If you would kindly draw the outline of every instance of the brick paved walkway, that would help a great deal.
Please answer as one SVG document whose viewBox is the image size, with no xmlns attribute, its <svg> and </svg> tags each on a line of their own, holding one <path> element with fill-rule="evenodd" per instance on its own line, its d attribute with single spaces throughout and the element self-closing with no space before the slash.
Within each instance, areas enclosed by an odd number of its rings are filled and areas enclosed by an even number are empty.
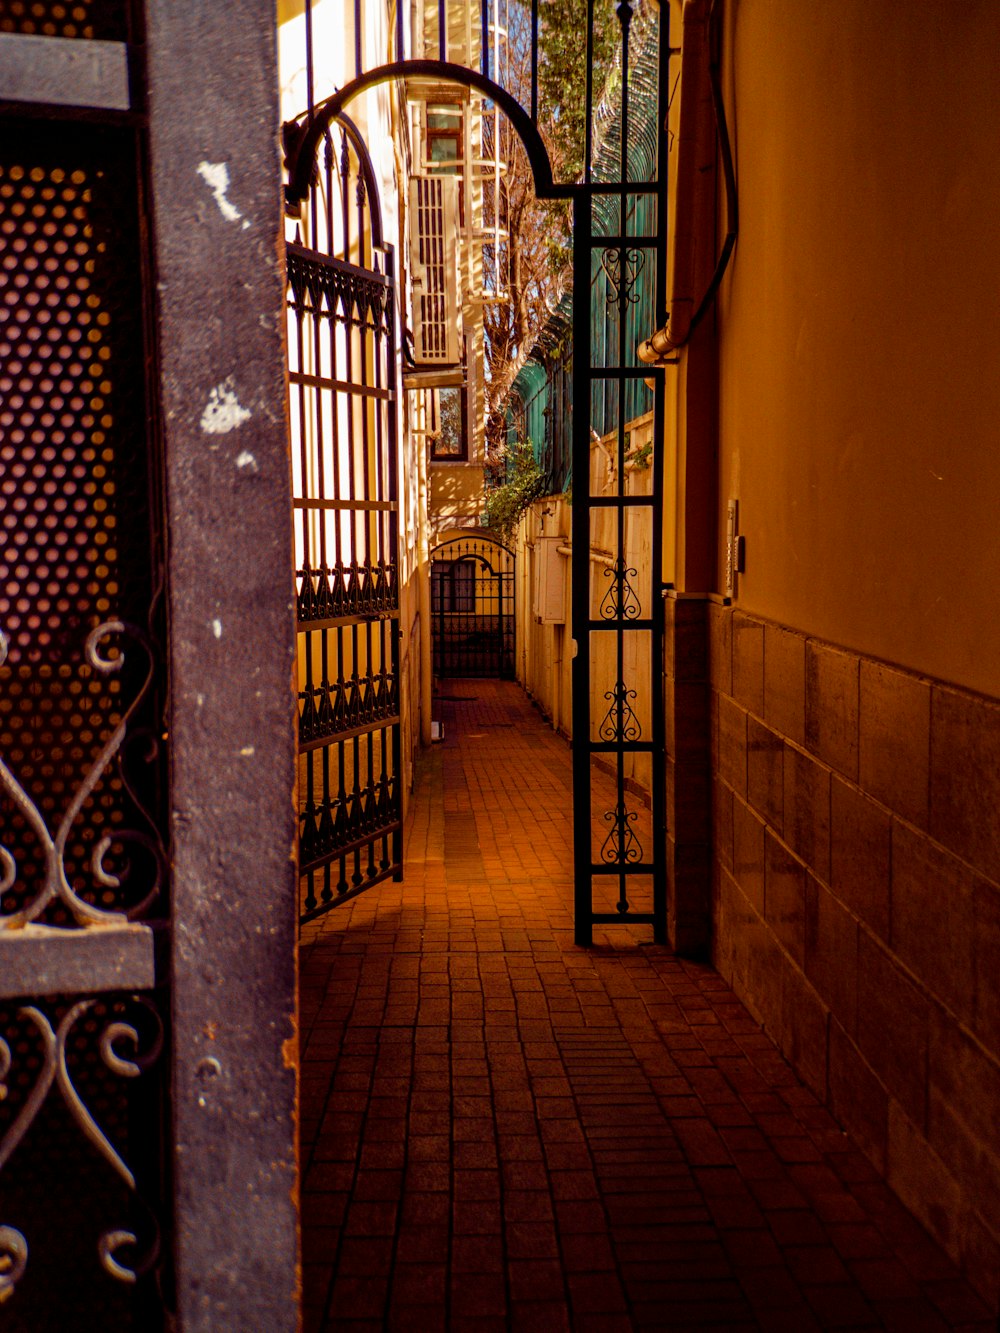
<svg viewBox="0 0 1000 1333">
<path fill-rule="evenodd" d="M 644 1328 L 738 1330 L 894 1329 L 902 1333 L 995 1327 L 951 1265 L 893 1197 L 716 974 L 621 932 L 589 952 L 571 943 L 570 753 L 513 685 L 467 681 L 448 684 L 445 737 L 423 764 L 408 823 L 405 884 L 380 886 L 309 928 L 302 953 L 302 1131 L 305 1329 L 618 1331 Z"/>
</svg>

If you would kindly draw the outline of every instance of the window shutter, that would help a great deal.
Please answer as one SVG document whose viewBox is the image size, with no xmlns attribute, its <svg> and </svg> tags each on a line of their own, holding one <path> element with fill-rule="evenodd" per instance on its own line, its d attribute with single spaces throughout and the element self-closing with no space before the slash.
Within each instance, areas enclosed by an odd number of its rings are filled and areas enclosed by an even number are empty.
<svg viewBox="0 0 1000 1333">
<path fill-rule="evenodd" d="M 460 323 L 461 309 L 458 258 L 458 181 L 455 176 L 412 177 L 410 185 L 411 229 L 411 262 L 414 322 L 414 358 L 417 365 L 458 364 L 460 357 Z"/>
</svg>

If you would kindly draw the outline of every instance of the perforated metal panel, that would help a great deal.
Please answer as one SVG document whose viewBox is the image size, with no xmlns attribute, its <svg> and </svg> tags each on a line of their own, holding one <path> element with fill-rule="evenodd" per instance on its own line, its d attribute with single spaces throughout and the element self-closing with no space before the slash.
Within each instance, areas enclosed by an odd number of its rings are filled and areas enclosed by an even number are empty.
<svg viewBox="0 0 1000 1333">
<path fill-rule="evenodd" d="M 104 636 L 94 649 L 115 662 L 115 670 L 102 672 L 87 656 L 87 637 L 100 625 L 118 621 L 143 626 L 148 618 L 153 584 L 148 473 L 143 406 L 143 317 L 131 134 L 105 128 L 85 132 L 33 122 L 11 123 L 0 146 L 0 497 L 0 631 L 6 639 L 6 660 L 0 667 L 0 754 L 53 832 L 127 710 L 141 693 L 150 663 L 147 648 L 119 633 Z M 66 845 L 66 871 L 72 887 L 84 900 L 105 908 L 133 906 L 149 873 L 121 877 L 126 862 L 112 851 L 103 880 L 93 874 L 92 854 L 102 838 L 123 827 L 149 831 L 115 763 L 104 767 L 84 802 Z M 25 903 L 42 870 L 44 851 L 26 815 L 0 795 L 5 844 L 17 863 L 17 877 L 3 901 L 5 912 Z M 134 786 L 149 788 L 148 747 L 155 737 L 148 711 L 144 729 L 137 718 L 126 755 Z M 44 919 L 65 923 L 65 909 L 56 903 Z"/>
<path fill-rule="evenodd" d="M 146 329 L 135 132 L 128 127 L 7 119 L 0 145 L 0 923 L 6 950 L 30 948 L 38 926 L 57 927 L 63 954 L 100 914 L 165 915 L 161 777 L 163 757 L 157 611 L 159 575 L 157 465 L 146 405 Z M 113 995 L 113 950 L 106 982 L 95 971 L 81 995 L 53 996 L 51 978 L 38 974 L 35 989 L 0 1004 L 0 1321 L 5 1329 L 154 1329 L 159 1326 L 158 1259 L 163 1222 L 160 1054 L 163 1042 L 162 997 Z M 122 35 L 123 6 L 0 6 L 0 29 L 60 36 Z"/>
<path fill-rule="evenodd" d="M 128 5 L 126 0 L 0 0 L 0 32 L 82 39 L 126 40 L 128 34 Z"/>
</svg>

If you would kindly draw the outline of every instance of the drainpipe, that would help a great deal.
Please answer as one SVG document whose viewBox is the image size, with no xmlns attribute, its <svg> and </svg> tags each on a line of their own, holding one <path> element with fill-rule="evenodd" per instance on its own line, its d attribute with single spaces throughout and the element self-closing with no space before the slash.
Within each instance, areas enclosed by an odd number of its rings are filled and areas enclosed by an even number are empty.
<svg viewBox="0 0 1000 1333">
<path fill-rule="evenodd" d="M 420 744 L 426 748 L 432 745 L 432 643 L 429 542 L 428 450 L 426 431 L 426 397 L 420 393 L 420 406 L 416 410 L 418 432 L 410 431 L 421 441 L 417 453 L 417 563 L 418 619 L 420 631 L 419 705 L 420 717 Z M 398 114 L 399 105 L 405 105 L 405 96 L 390 99 L 390 112 L 392 120 L 392 141 L 397 181 L 409 179 L 411 158 L 407 118 Z M 398 193 L 399 232 L 401 242 L 407 233 L 407 191 L 401 189 Z M 408 246 L 401 244 L 399 250 L 403 258 L 398 272 L 399 291 L 406 291 Z M 404 499 L 399 496 L 400 513 L 405 512 Z"/>
<path fill-rule="evenodd" d="M 422 746 L 429 747 L 432 743 L 432 638 L 429 545 L 428 444 L 423 435 L 418 453 L 418 563 L 420 642 L 420 738 Z"/>
<path fill-rule="evenodd" d="M 738 231 L 738 210 L 734 167 L 714 48 L 716 0 L 685 0 L 682 16 L 678 127 L 674 150 L 676 162 L 669 231 L 667 323 L 636 349 L 643 363 L 661 365 L 686 343 L 711 304 L 730 259 Z M 727 231 L 712 279 L 704 287 L 705 247 L 714 241 L 716 202 L 714 169 L 718 144 L 725 187 Z"/>
</svg>

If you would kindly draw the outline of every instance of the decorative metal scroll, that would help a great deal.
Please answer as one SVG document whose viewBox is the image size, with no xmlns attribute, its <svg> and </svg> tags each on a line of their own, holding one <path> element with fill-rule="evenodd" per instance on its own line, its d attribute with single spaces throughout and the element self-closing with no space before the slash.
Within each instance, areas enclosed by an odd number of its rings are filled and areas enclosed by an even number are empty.
<svg viewBox="0 0 1000 1333">
<path fill-rule="evenodd" d="M 98 1263 L 113 1279 L 131 1284 L 155 1266 L 160 1252 L 160 1227 L 154 1212 L 138 1191 L 136 1178 L 80 1096 L 67 1063 L 67 1045 L 80 1019 L 98 1003 L 94 998 L 74 1003 L 55 1026 L 36 1005 L 21 1006 L 17 1014 L 32 1023 L 42 1043 L 42 1065 L 30 1092 L 0 1141 L 0 1172 L 5 1167 L 32 1126 L 55 1084 L 75 1125 L 133 1195 L 146 1217 L 148 1234 L 141 1242 L 134 1230 L 119 1226 L 102 1231 L 98 1243 Z M 100 1058 L 108 1070 L 122 1078 L 135 1078 L 148 1072 L 157 1063 L 164 1046 L 163 1024 L 153 1004 L 143 996 L 131 996 L 128 1003 L 141 1008 L 148 1018 L 142 1024 L 112 1017 L 104 1027 L 98 1042 Z M 0 1257 L 6 1257 L 6 1264 L 0 1264 L 0 1304 L 12 1294 L 29 1263 L 29 1244 L 23 1233 L 9 1223 L 0 1225 Z M 0 1036 L 0 1101 L 8 1098 L 8 1081 L 14 1062 L 10 1044 Z M 125 1247 L 136 1251 L 138 1257 L 127 1263 L 120 1254 Z M 132 1048 L 129 1054 L 122 1053 L 123 1042 Z"/>
<path fill-rule="evenodd" d="M 314 315 L 324 312 L 386 334 L 392 317 L 391 285 L 382 274 L 363 270 L 330 257 L 314 257 L 300 248 L 289 251 L 287 266 L 288 283 L 295 303 L 302 311 Z"/>
<path fill-rule="evenodd" d="M 167 864 L 161 838 L 129 779 L 125 761 L 127 745 L 142 742 L 147 763 L 159 753 L 156 737 L 146 729 L 129 732 L 129 724 L 151 691 L 154 675 L 154 657 L 150 643 L 141 630 L 116 619 L 99 624 L 87 637 L 84 650 L 86 663 L 96 672 L 106 676 L 121 672 L 126 658 L 120 649 L 114 657 L 101 652 L 101 643 L 110 636 L 121 635 L 133 640 L 145 654 L 147 669 L 141 688 L 86 773 L 53 836 L 37 806 L 0 756 L 0 787 L 24 818 L 44 852 L 45 866 L 42 882 L 20 909 L 7 915 L 0 911 L 0 930 L 15 930 L 37 920 L 55 900 L 68 909 L 78 926 L 93 926 L 145 916 L 160 894 Z M 108 855 L 129 845 L 144 848 L 151 871 L 139 892 L 142 897 L 126 911 L 104 910 L 81 898 L 69 882 L 65 861 L 68 838 L 89 796 L 113 763 L 117 764 L 120 778 L 137 810 L 147 820 L 147 831 L 117 828 L 101 836 L 93 850 L 90 868 L 97 887 L 119 889 L 133 873 L 135 862 L 128 858 L 116 873 L 108 867 Z M 15 857 L 0 843 L 0 900 L 15 884 L 18 872 Z M 0 667 L 7 658 L 7 641 L 0 632 Z"/>
<path fill-rule="evenodd" d="M 376 781 L 354 786 L 350 793 L 341 787 L 335 797 L 314 801 L 300 832 L 300 864 L 304 871 L 321 865 L 331 858 L 343 856 L 357 848 L 367 845 L 368 855 L 366 868 L 360 862 L 349 880 L 352 887 L 360 886 L 369 877 L 391 866 L 388 847 L 383 847 L 381 855 L 377 858 L 374 837 L 393 819 L 397 808 L 395 781 L 383 770 Z"/>
<path fill-rule="evenodd" d="M 629 809 L 623 801 L 604 815 L 605 821 L 611 823 L 611 828 L 601 848 L 601 860 L 610 865 L 624 864 L 629 865 L 641 863 L 643 853 L 642 848 L 631 826 L 638 818 L 638 813 Z M 626 901 L 620 910 L 627 911 L 628 905 Z"/>
<path fill-rule="evenodd" d="M 618 680 L 613 690 L 606 692 L 604 698 L 611 703 L 606 715 L 600 726 L 598 734 L 601 740 L 611 742 L 638 741 L 641 737 L 641 726 L 631 706 L 631 701 L 636 699 L 638 691 L 627 687 L 623 680 Z"/>
<path fill-rule="evenodd" d="M 325 676 L 312 688 L 298 693 L 302 704 L 299 720 L 299 739 L 301 745 L 318 743 L 337 734 L 381 722 L 391 723 L 399 713 L 399 697 L 397 677 L 383 667 L 378 673 L 361 677 L 354 673 L 347 681 L 342 679 L 332 682 Z"/>
<path fill-rule="evenodd" d="M 398 609 L 398 572 L 395 562 L 380 561 L 376 563 L 337 563 L 330 567 L 322 565 L 315 569 L 306 566 L 298 571 L 297 617 L 300 623 L 345 617 L 373 616 Z"/>
<path fill-rule="evenodd" d="M 619 558 L 612 566 L 605 569 L 605 576 L 613 580 L 602 600 L 600 608 L 601 618 L 605 620 L 637 620 L 641 614 L 641 606 L 631 580 L 637 577 L 637 569 L 628 566 L 624 558 Z"/>
<path fill-rule="evenodd" d="M 606 247 L 601 254 L 601 265 L 608 282 L 607 305 L 619 307 L 638 304 L 641 298 L 638 288 L 639 280 L 645 267 L 646 257 L 644 250 L 630 248 Z M 624 266 L 621 260 L 624 252 Z"/>
</svg>

